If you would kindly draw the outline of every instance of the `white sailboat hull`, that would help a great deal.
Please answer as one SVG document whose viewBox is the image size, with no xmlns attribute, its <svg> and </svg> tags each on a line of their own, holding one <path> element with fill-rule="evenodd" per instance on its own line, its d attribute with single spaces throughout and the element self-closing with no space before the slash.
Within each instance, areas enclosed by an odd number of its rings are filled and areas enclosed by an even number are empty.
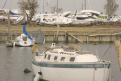
<svg viewBox="0 0 121 81">
<path fill-rule="evenodd" d="M 36 64 L 32 64 L 33 68 L 35 74 L 39 72 L 42 72 L 43 79 L 50 81 L 108 81 L 109 77 L 109 68 L 91 68 L 93 67 L 89 68 L 88 65 L 86 68 L 84 64 L 82 65 L 80 64 L 79 66 L 81 65 L 80 69 L 79 67 L 74 68 L 70 66 L 71 67 L 64 67 L 66 68 L 62 67 L 58 67 L 54 66 L 56 67 L 50 67 L 52 66 L 51 65 L 47 65 L 47 66 L 48 67 L 41 66 L 37 66 Z M 49 66 L 50 66 L 49 68 L 48 66 Z"/>
<path fill-rule="evenodd" d="M 21 36 L 20 36 L 16 38 L 15 42 L 15 46 L 20 46 L 25 47 L 32 46 L 34 43 L 34 41 L 29 39 L 28 37 L 26 41 L 23 40 Z"/>
<path fill-rule="evenodd" d="M 15 42 L 15 46 L 17 46 L 28 47 L 34 45 L 30 42 L 27 41 L 23 42 L 25 41 L 21 41 L 19 42 Z"/>
</svg>

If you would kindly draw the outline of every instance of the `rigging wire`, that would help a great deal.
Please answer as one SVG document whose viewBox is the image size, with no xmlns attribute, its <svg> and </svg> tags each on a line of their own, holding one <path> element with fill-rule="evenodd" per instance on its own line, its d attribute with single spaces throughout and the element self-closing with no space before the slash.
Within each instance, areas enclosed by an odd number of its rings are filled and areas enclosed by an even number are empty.
<svg viewBox="0 0 121 81">
<path fill-rule="evenodd" d="M 4 5 L 3 3 L 2 9 L 5 8 L 7 1 L 8 0 L 5 0 Z"/>
<path fill-rule="evenodd" d="M 109 45 L 105 51 L 104 52 L 102 56 L 101 57 L 102 59 L 105 55 L 106 57 L 106 54 L 109 54 L 107 53 L 112 46 Z"/>
<path fill-rule="evenodd" d="M 116 80 L 112 74 L 111 71 L 113 70 L 110 68 L 108 81 L 116 81 Z M 107 53 L 108 51 L 112 46 L 109 45 L 102 56 L 100 57 L 102 58 L 106 56 L 106 54 L 109 54 Z"/>
<path fill-rule="evenodd" d="M 1 4 L 0 10 L 2 7 L 3 0 L 0 0 Z"/>
</svg>

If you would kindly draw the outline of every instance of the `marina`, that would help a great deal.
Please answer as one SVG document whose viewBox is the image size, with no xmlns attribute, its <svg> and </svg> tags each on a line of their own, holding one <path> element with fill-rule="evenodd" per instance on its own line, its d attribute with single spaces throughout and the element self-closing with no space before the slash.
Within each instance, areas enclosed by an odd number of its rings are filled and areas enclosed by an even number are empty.
<svg viewBox="0 0 121 81">
<path fill-rule="evenodd" d="M 98 70 L 95 71 L 96 75 L 93 76 L 93 79 L 91 76 L 93 75 L 89 75 L 88 78 L 90 77 L 90 79 L 87 80 L 90 81 L 96 80 L 94 81 L 100 80 L 100 81 L 104 80 L 114 81 L 118 81 L 120 80 L 119 77 L 112 74 L 113 70 L 114 72 L 116 71 L 111 69 L 114 67 L 118 69 L 115 70 L 119 70 L 115 73 L 119 73 L 118 75 L 120 75 L 120 69 L 119 65 L 118 54 L 116 51 L 115 45 L 113 43 L 116 39 L 120 38 L 120 26 L 116 26 L 116 28 L 111 27 L 112 26 L 104 27 L 101 26 L 97 27 L 93 27 L 92 25 L 92 28 L 88 27 L 61 27 L 59 26 L 43 27 L 35 25 L 35 27 L 29 26 L 27 29 L 27 31 L 22 29 L 21 25 L 17 30 L 14 26 L 11 25 L 11 30 L 10 28 L 9 32 L 5 33 L 6 30 L 7 32 L 7 28 L 2 28 L 1 26 L 1 33 L 0 35 L 2 39 L 1 40 L 1 46 L 2 48 L 12 52 L 6 52 L 6 54 L 9 54 L 6 61 L 2 63 L 1 72 L 3 73 L 4 71 L 4 75 L 0 77 L 6 76 L 4 77 L 6 78 L 0 78 L 4 81 L 11 81 L 19 81 L 18 79 L 20 78 L 20 80 L 22 79 L 26 81 L 26 79 L 32 81 L 36 81 L 36 76 L 38 76 L 35 72 L 39 72 L 36 67 L 32 65 L 33 61 L 32 60 L 33 56 L 31 47 L 23 48 L 25 47 L 5 47 L 5 43 L 9 40 L 14 41 L 17 37 L 21 35 L 21 33 L 22 33 L 30 39 L 28 35 L 28 32 L 35 38 L 37 44 L 37 40 L 36 40 L 39 36 L 40 39 L 38 40 L 39 42 L 43 40 L 42 38 L 41 40 L 41 34 L 40 32 L 42 31 L 45 38 L 45 42 L 50 44 L 52 42 L 60 43 L 62 42 L 68 46 L 67 44 L 74 44 L 74 47 L 78 46 L 77 48 L 81 50 L 90 51 L 94 53 L 95 55 L 104 60 L 110 61 L 111 62 L 111 66 L 106 63 L 107 64 L 101 63 L 97 64 L 98 62 L 91 65 L 87 65 L 88 63 L 84 65 L 82 64 L 76 66 L 79 68 L 81 67 L 81 69 L 78 71 L 82 71 L 81 73 L 84 71 L 80 70 L 83 69 L 82 67 L 86 67 L 91 69 L 89 70 L 88 68 L 88 71 L 94 74 L 92 71 L 94 67 Z M 79 76 L 74 76 L 72 71 L 69 71 L 67 70 L 68 75 L 72 72 L 71 78 L 70 81 L 76 80 L 80 81 L 80 79 L 86 79 Z M 54 77 L 54 73 L 52 77 L 47 77 L 49 75 L 44 75 L 45 78 L 43 79 L 50 79 L 52 78 L 52 81 L 62 81 L 56 77 Z M 17 59 L 19 58 L 17 54 L 15 58 L 14 57 L 13 53 L 18 54 L 19 54 L 19 50 L 21 55 L 22 53 L 22 57 L 20 56 L 23 59 Z M 68 77 L 61 76 L 63 77 L 62 80 L 64 81 L 70 78 Z M 108 69 L 103 70 L 105 71 L 105 74 L 101 69 L 104 68 L 103 66 Z M 100 43 L 102 42 L 102 45 L 101 44 L 97 44 L 93 45 L 92 43 Z M 99 68 L 101 73 L 101 75 L 98 74 L 98 72 Z M 110 54 L 112 53 L 113 56 L 115 56 L 115 60 Z M 26 73 L 26 69 L 28 71 L 30 71 L 30 73 Z M 48 74 L 48 73 L 49 72 L 44 72 L 44 74 Z M 75 65 L 73 64 L 74 66 L 70 68 L 75 68 Z M 67 69 L 68 67 L 73 65 L 67 65 Z M 112 61 L 117 62 L 113 64 Z M 108 32 L 104 32 L 107 30 L 109 30 Z M 117 64 L 117 67 L 115 67 L 115 64 Z M 61 65 L 56 66 L 59 68 L 60 66 Z M 108 72 L 109 65 L 110 67 L 109 71 Z M 8 70 L 4 70 L 7 68 L 9 68 Z M 108 51 L 111 49 L 112 52 Z M 16 67 L 13 68 L 14 64 Z M 105 42 L 107 42 L 107 44 L 104 44 Z M 108 58 L 109 56 L 113 58 Z M 84 74 L 85 72 L 89 73 L 85 70 Z M 7 65 L 4 63 L 7 62 Z M 35 67 L 33 70 L 32 67 Z M 12 73 L 12 75 L 10 74 L 8 73 Z M 19 78 L 15 78 L 15 77 L 19 77 Z M 85 57 L 88 59 L 90 58 Z M 86 43 L 85 44 L 85 45 L 82 44 Z M 17 53 L 15 52 L 16 50 L 17 52 Z M 46 65 L 45 62 L 44 65 Z M 106 49 L 105 46 L 105 45 L 106 45 Z M 104 52 L 101 51 L 103 50 Z M 53 65 L 48 65 L 51 66 Z M 51 73 L 49 74 L 50 75 L 51 75 Z M 113 48 L 113 52 L 112 50 Z M 24 55 L 25 53 L 25 57 Z M 29 57 L 29 61 L 28 59 Z M 18 68 L 17 66 L 18 64 Z M 35 79 L 34 77 L 35 75 Z"/>
<path fill-rule="evenodd" d="M 120 17 L 121 11 L 120 0 L 92 0 L 94 1 L 86 0 L 39 0 L 15 0 L 11 1 L 7 0 L 1 0 L 0 11 L 0 81 L 120 81 L 121 79 L 121 15 Z"/>
</svg>

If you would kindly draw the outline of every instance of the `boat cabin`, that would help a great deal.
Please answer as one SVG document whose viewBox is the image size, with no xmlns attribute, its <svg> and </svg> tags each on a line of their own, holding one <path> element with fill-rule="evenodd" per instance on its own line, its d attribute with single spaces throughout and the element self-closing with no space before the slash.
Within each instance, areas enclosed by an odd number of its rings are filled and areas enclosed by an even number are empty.
<svg viewBox="0 0 121 81">
<path fill-rule="evenodd" d="M 97 62 L 98 60 L 98 59 L 95 55 L 91 54 L 88 52 L 79 53 L 79 51 L 69 50 L 70 49 L 57 48 L 54 48 L 50 49 L 43 53 L 39 54 L 36 55 L 38 55 L 37 58 L 40 59 L 41 57 L 41 61 L 52 62 Z"/>
</svg>

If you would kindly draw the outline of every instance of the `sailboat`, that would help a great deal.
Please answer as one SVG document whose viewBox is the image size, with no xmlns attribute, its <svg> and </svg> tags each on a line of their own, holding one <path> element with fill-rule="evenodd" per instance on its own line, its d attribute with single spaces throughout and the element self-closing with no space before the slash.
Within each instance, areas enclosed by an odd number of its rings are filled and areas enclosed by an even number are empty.
<svg viewBox="0 0 121 81">
<path fill-rule="evenodd" d="M 23 30 L 22 28 L 23 32 L 20 36 L 17 37 L 13 43 L 13 46 L 17 46 L 26 47 L 32 46 L 35 42 L 35 40 L 26 30 L 26 24 L 23 24 L 23 28 L 22 26 Z"/>
</svg>

